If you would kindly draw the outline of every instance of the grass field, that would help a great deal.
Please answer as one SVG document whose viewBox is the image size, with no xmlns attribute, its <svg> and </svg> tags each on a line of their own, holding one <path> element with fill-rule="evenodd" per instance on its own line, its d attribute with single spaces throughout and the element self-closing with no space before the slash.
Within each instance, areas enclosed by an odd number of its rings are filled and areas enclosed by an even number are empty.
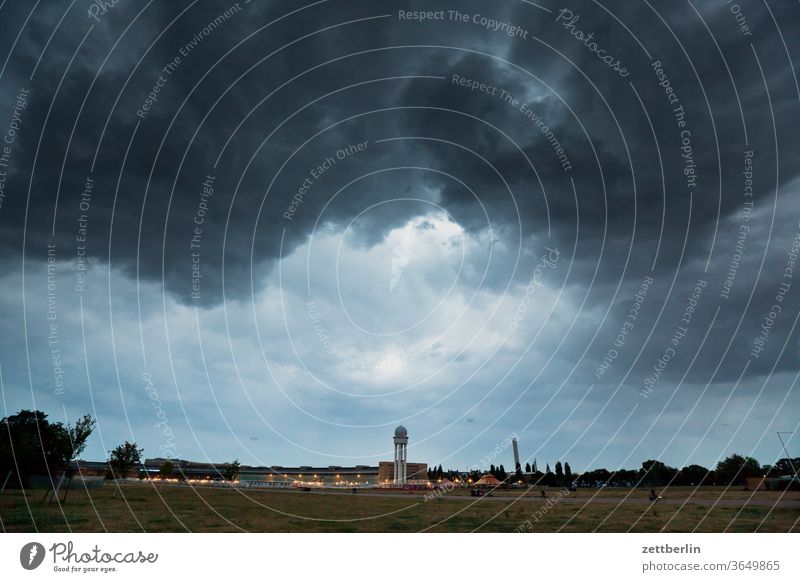
<svg viewBox="0 0 800 582">
<path fill-rule="evenodd" d="M 70 492 L 67 504 L 41 503 L 42 491 L 7 491 L 0 496 L 0 518 L 4 532 L 184 532 L 420 532 L 512 532 L 520 528 L 534 532 L 626 532 L 688 532 L 800 532 L 800 493 L 752 492 L 711 487 L 696 488 L 672 488 L 665 492 L 663 501 L 653 506 L 646 498 L 650 490 L 638 489 L 578 490 L 559 498 L 559 491 L 551 490 L 543 500 L 539 488 L 521 496 L 521 491 L 498 491 L 495 498 L 473 498 L 461 491 L 446 492 L 439 498 L 425 500 L 425 494 L 382 494 L 376 491 L 345 492 L 237 490 L 200 487 L 140 484 L 123 486 L 118 492 L 111 484 L 98 490 Z"/>
</svg>

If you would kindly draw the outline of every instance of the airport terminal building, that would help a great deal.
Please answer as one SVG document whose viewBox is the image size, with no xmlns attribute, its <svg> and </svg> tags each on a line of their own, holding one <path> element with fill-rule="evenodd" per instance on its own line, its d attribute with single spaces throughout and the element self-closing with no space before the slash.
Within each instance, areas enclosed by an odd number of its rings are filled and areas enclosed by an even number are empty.
<svg viewBox="0 0 800 582">
<path fill-rule="evenodd" d="M 330 465 L 325 467 L 303 466 L 240 466 L 238 481 L 240 486 L 269 488 L 314 487 L 363 487 L 417 485 L 427 482 L 427 464 L 406 462 L 405 458 L 408 439 L 406 429 L 401 426 L 395 430 L 395 461 L 380 461 L 378 466 L 363 465 L 347 466 Z M 184 479 L 190 482 L 212 482 L 224 480 L 226 463 L 205 463 L 173 458 L 145 458 L 143 465 L 131 471 L 129 477 L 136 478 L 142 470 L 148 479 L 158 479 L 162 477 L 161 468 L 168 461 L 173 467 L 170 479 Z M 108 470 L 107 462 L 75 461 L 74 468 L 83 476 L 105 476 Z"/>
</svg>

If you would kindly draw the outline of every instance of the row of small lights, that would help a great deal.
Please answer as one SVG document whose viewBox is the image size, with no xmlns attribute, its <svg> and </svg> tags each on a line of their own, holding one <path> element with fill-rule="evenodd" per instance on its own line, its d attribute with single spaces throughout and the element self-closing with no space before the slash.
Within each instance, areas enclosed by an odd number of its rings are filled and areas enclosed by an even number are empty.
<svg viewBox="0 0 800 582">
<path fill-rule="evenodd" d="M 318 478 L 318 475 L 314 473 L 313 478 Z M 304 475 L 300 474 L 299 473 L 298 478 L 302 478 L 303 476 Z M 283 477 L 288 478 L 288 474 L 284 474 Z M 337 473 L 336 477 L 337 479 L 341 477 Z M 361 478 L 360 474 L 357 474 L 357 478 Z"/>
<path fill-rule="evenodd" d="M 195 483 L 199 483 L 208 482 L 212 480 L 211 476 L 200 479 L 185 479 L 184 482 Z M 358 481 L 345 481 L 339 480 L 334 483 L 340 485 L 351 485 L 360 484 Z M 181 482 L 181 480 L 176 478 L 158 478 L 159 481 L 164 482 Z M 389 484 L 395 482 L 391 480 L 386 480 L 382 483 Z M 468 478 L 466 483 L 470 484 L 473 482 L 471 478 Z M 455 483 L 460 483 L 460 480 L 456 478 L 452 481 Z M 314 474 L 312 478 L 319 479 L 318 475 Z M 298 478 L 302 479 L 303 475 L 299 473 Z M 288 479 L 288 474 L 284 474 L 283 477 Z M 340 475 L 336 474 L 335 478 L 340 479 Z M 438 483 L 442 483 L 442 479 L 438 479 Z M 363 484 L 368 484 L 368 481 L 364 481 Z M 358 474 L 356 478 L 360 478 L 360 474 Z M 239 483 L 237 479 L 234 483 Z M 314 484 L 314 482 L 309 482 L 307 483 Z M 430 481 L 426 482 L 430 485 Z M 522 481 L 518 481 L 518 483 L 522 483 Z M 151 481 L 155 479 L 150 478 Z"/>
</svg>

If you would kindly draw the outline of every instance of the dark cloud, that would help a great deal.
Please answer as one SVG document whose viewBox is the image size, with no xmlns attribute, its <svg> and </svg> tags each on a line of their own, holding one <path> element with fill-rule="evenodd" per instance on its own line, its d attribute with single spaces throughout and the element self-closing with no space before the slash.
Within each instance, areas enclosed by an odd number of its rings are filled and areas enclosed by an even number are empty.
<svg viewBox="0 0 800 582">
<path fill-rule="evenodd" d="M 196 332 L 187 313 L 197 312 L 237 338 L 236 348 L 210 356 L 232 397 L 229 413 L 250 407 L 234 380 L 244 352 L 250 357 L 245 385 L 260 381 L 289 426 L 298 407 L 343 426 L 393 421 L 393 406 L 429 425 L 524 427 L 545 405 L 550 421 L 530 428 L 529 439 L 560 430 L 552 446 L 564 451 L 600 411 L 596 426 L 607 438 L 637 403 L 647 414 L 634 420 L 633 435 L 653 427 L 665 439 L 678 429 L 671 414 L 729 393 L 734 424 L 770 376 L 796 373 L 798 290 L 790 289 L 758 358 L 750 354 L 787 272 L 798 224 L 797 134 L 800 100 L 795 67 L 800 20 L 790 4 L 742 6 L 749 27 L 743 31 L 724 2 L 659 5 L 640 1 L 605 4 L 458 3 L 467 22 L 449 20 L 450 6 L 394 1 L 381 3 L 325 2 L 308 7 L 276 2 L 119 4 L 95 20 L 77 5 L 62 18 L 64 6 L 30 7 L 9 2 L 0 9 L 0 59 L 7 60 L 0 87 L 0 131 L 5 132 L 21 89 L 30 90 L 13 146 L 0 214 L 0 258 L 9 277 L 43 272 L 49 243 L 55 243 L 62 297 L 75 308 L 78 252 L 87 260 L 91 297 L 123 311 L 132 334 L 142 301 L 163 307 L 163 326 Z M 559 249 L 559 264 L 544 273 L 546 292 L 532 297 L 524 328 L 496 353 L 484 349 L 506 333 L 546 246 Z M 428 389 L 408 406 L 389 398 L 358 402 L 317 390 L 323 382 L 396 390 L 416 380 Z M 341 367 L 351 353 L 378 361 L 397 350 L 416 353 L 418 370 L 389 378 Z M 355 324 L 390 330 L 435 305 L 436 322 L 458 321 L 460 335 L 442 338 L 425 325 L 395 341 L 357 331 Z M 673 340 L 698 279 L 706 284 L 695 315 L 650 398 L 639 396 L 648 375 Z M 645 276 L 654 278 L 641 312 L 605 374 L 598 377 Z M 307 301 L 317 301 L 342 358 L 327 358 L 307 313 Z M 185 337 L 176 374 L 197 383 L 197 346 Z M 9 376 L 21 387 L 26 376 L 16 355 L 33 348 L 14 339 L 7 347 Z M 760 418 L 786 395 L 786 385 L 767 381 L 757 414 Z M 399 10 L 445 10 L 446 19 L 419 23 L 399 17 Z M 622 439 L 602 453 L 613 465 L 640 444 Z M 6 324 L 18 334 L 23 306 L 17 300 L 4 303 Z M 192 417 L 211 420 L 221 404 L 199 396 Z M 243 422 L 241 440 L 255 442 L 261 414 Z M 410 223 L 435 251 L 402 242 Z M 752 153 L 752 199 L 744 196 L 746 152 Z M 630 74 L 618 75 L 593 50 L 617 58 Z M 454 449 L 452 437 L 428 449 L 445 458 Z M 282 381 L 295 390 L 302 407 L 279 396 Z M 77 326 L 69 333 L 75 365 L 81 364 Z M 250 300 L 285 316 L 248 314 Z M 742 447 L 756 442 L 764 426 L 748 426 Z M 125 385 L 141 366 L 123 362 Z M 719 439 L 702 446 L 705 462 L 712 458 Z M 291 351 L 284 325 L 302 338 Z M 462 263 L 451 263 L 453 249 L 468 250 Z M 405 282 L 389 291 L 380 284 L 402 276 Z M 254 323 L 269 326 L 263 348 Z M 99 344 L 115 340 L 107 329 L 94 337 Z M 147 407 L 124 400 L 138 418 Z M 454 81 L 453 74 L 476 83 L 475 90 Z M 233 323 L 219 315 L 229 308 L 238 314 Z M 26 309 L 41 320 L 41 302 Z M 558 426 L 579 405 L 574 417 L 562 430 Z M 157 343 L 167 352 L 169 331 Z M 326 434 L 323 422 L 307 434 Z M 446 405 L 436 403 L 456 386 Z M 680 438 L 706 438 L 693 430 Z"/>
</svg>

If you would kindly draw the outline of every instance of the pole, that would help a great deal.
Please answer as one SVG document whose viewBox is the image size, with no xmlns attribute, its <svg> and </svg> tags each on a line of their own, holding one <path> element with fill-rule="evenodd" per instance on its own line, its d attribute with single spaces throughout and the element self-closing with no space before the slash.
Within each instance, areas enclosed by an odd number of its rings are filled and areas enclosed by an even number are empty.
<svg viewBox="0 0 800 582">
<path fill-rule="evenodd" d="M 64 479 L 64 473 L 62 472 L 57 483 L 54 488 L 54 495 L 53 497 L 57 499 L 60 492 L 60 490 L 62 483 Z M 50 500 L 51 504 L 53 500 L 53 498 L 52 497 Z"/>
<path fill-rule="evenodd" d="M 73 478 L 72 474 L 71 473 L 67 479 L 67 483 L 65 488 L 64 497 L 62 501 L 64 503 L 66 503 L 67 497 L 70 490 L 72 484 Z"/>
<path fill-rule="evenodd" d="M 778 437 L 781 443 L 787 459 L 793 472 L 794 478 L 798 478 L 797 468 L 796 470 L 781 435 L 784 434 L 793 434 L 793 432 L 785 432 L 777 431 Z"/>
<path fill-rule="evenodd" d="M 64 472 L 62 472 L 60 476 L 59 480 L 57 484 L 54 488 L 53 491 L 53 495 L 50 499 L 50 503 L 52 503 L 54 499 L 57 500 L 59 495 L 60 489 L 65 477 Z"/>
</svg>

